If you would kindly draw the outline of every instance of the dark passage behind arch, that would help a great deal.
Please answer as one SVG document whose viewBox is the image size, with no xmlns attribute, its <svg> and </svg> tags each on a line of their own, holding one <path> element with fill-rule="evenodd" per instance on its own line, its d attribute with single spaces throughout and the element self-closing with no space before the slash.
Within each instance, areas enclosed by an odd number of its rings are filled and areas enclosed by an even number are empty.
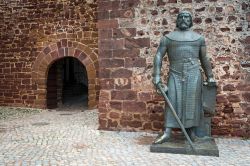
<svg viewBox="0 0 250 166">
<path fill-rule="evenodd" d="M 68 57 L 61 59 L 52 64 L 48 71 L 47 88 L 47 108 L 51 109 L 63 105 L 77 105 L 86 106 L 87 108 L 88 98 L 88 81 L 87 72 L 85 67 L 80 61 L 75 58 L 71 57 Z"/>
</svg>

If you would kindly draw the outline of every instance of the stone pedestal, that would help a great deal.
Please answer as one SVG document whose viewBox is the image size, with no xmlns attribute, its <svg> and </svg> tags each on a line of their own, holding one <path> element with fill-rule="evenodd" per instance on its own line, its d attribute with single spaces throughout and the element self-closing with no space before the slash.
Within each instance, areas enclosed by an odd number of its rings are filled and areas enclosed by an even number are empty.
<svg viewBox="0 0 250 166">
<path fill-rule="evenodd" d="M 197 155 L 210 156 L 214 156 L 219 157 L 219 151 L 217 146 L 213 138 L 199 139 L 196 140 L 198 141 L 193 142 L 196 152 L 193 151 L 190 145 L 184 136 L 185 135 L 177 134 L 176 134 L 172 136 L 172 137 L 169 141 L 162 144 L 152 144 L 150 147 L 150 152 L 163 153 L 185 154 L 190 155 Z"/>
</svg>

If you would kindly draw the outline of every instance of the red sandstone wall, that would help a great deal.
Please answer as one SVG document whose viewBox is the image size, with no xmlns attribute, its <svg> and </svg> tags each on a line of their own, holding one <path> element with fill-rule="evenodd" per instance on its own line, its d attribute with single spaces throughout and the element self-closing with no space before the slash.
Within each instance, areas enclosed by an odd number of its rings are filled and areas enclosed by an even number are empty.
<svg viewBox="0 0 250 166">
<path fill-rule="evenodd" d="M 97 5 L 95 0 L 71 0 L 65 1 L 43 0 L 29 0 L 9 1 L 1 0 L 0 3 L 0 105 L 39 107 L 46 108 L 46 73 L 48 68 L 52 62 L 64 56 L 74 56 L 80 60 L 84 60 L 84 56 L 90 56 L 82 53 L 82 57 L 77 56 L 82 52 L 81 47 L 92 56 L 88 74 L 91 78 L 89 87 L 93 88 L 91 98 L 92 102 L 90 105 L 94 104 L 96 98 L 98 98 L 98 84 L 96 78 L 98 68 L 97 55 L 97 49 L 98 35 L 96 25 L 97 20 L 96 16 Z"/>
<path fill-rule="evenodd" d="M 161 97 L 157 96 L 151 82 L 152 66 L 154 56 L 161 36 L 171 31 L 175 28 L 175 21 L 178 12 L 184 9 L 191 11 L 193 13 L 194 25 L 193 29 L 206 37 L 208 52 L 212 59 L 213 67 L 213 71 L 219 84 L 217 100 L 216 116 L 213 119 L 213 134 L 220 135 L 243 136 L 249 136 L 250 98 L 250 67 L 249 62 L 250 38 L 249 34 L 250 22 L 250 8 L 248 0 L 231 0 L 230 2 L 225 0 L 137 0 L 102 0 L 98 2 L 98 20 L 99 40 L 100 82 L 101 88 L 99 106 L 100 116 L 99 114 L 100 129 L 117 130 L 158 130 L 162 128 L 163 124 L 163 117 L 162 115 L 164 103 Z M 167 71 L 167 58 L 163 67 L 163 71 Z"/>
</svg>

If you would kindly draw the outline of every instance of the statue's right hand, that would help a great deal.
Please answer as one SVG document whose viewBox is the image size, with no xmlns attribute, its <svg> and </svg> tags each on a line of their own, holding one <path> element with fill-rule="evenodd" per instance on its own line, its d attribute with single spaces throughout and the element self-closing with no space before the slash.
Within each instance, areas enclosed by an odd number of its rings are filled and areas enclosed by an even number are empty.
<svg viewBox="0 0 250 166">
<path fill-rule="evenodd" d="M 153 84 L 157 87 L 158 84 L 162 82 L 161 81 L 160 76 L 157 76 L 153 77 L 153 81 L 152 79 Z"/>
<path fill-rule="evenodd" d="M 158 76 L 154 77 L 152 81 L 155 86 L 156 90 L 158 94 L 162 94 L 161 93 L 158 88 L 160 88 L 157 86 L 161 86 L 164 90 L 165 94 L 168 90 L 168 87 L 166 85 L 162 84 L 160 77 L 161 76 L 156 77 Z"/>
</svg>

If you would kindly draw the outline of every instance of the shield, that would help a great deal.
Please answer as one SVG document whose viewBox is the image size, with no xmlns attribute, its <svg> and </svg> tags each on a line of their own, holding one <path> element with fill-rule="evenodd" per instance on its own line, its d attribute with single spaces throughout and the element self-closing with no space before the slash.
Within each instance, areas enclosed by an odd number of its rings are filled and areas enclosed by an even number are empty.
<svg viewBox="0 0 250 166">
<path fill-rule="evenodd" d="M 203 109 L 205 114 L 204 118 L 203 115 L 200 122 L 200 124 L 195 130 L 195 132 L 198 137 L 202 137 L 206 136 L 211 137 L 211 118 L 215 113 L 216 100 L 216 96 L 217 88 L 216 83 L 209 83 L 205 82 L 203 86 Z"/>
<path fill-rule="evenodd" d="M 213 115 L 215 112 L 216 101 L 216 97 L 217 87 L 215 83 L 205 83 L 203 86 L 203 105 L 204 113 L 207 114 Z"/>
</svg>

